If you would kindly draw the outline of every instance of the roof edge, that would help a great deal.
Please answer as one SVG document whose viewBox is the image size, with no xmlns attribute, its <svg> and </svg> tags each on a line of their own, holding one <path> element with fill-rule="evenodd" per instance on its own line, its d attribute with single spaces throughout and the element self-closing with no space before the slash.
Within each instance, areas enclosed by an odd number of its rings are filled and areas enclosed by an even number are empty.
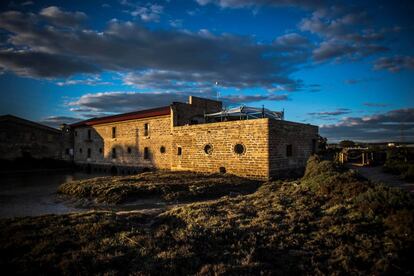
<svg viewBox="0 0 414 276">
<path fill-rule="evenodd" d="M 170 106 L 164 106 L 156 108 L 137 111 L 119 114 L 108 116 L 97 118 L 93 118 L 75 123 L 68 125 L 71 127 L 76 127 L 89 126 L 108 123 L 118 122 L 137 119 L 141 119 L 153 117 L 163 116 L 171 114 Z"/>
<path fill-rule="evenodd" d="M 36 127 L 59 133 L 61 132 L 61 130 L 33 121 L 23 118 L 13 115 L 10 114 L 0 115 L 0 121 L 4 120 L 4 121 L 8 119 L 13 120 L 19 121 L 22 123 L 23 123 Z"/>
</svg>

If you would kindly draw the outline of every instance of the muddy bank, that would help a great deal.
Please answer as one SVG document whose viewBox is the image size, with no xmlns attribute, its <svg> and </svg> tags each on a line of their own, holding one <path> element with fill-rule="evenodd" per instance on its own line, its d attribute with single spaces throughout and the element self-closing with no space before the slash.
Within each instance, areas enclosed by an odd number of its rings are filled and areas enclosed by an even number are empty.
<svg viewBox="0 0 414 276">
<path fill-rule="evenodd" d="M 264 184 L 253 194 L 230 197 L 226 196 L 212 201 L 184 205 L 156 215 L 134 213 L 94 212 L 82 214 L 57 215 L 29 218 L 0 220 L 0 253 L 2 270 L 28 274 L 48 273 L 53 274 L 165 274 L 275 274 L 279 275 L 294 274 L 410 274 L 414 273 L 411 257 L 414 253 L 414 201 L 412 195 L 402 190 L 369 183 L 351 171 L 340 168 L 329 162 L 311 159 L 304 178 L 295 182 L 269 182 Z"/>
<path fill-rule="evenodd" d="M 75 180 L 97 177 L 97 174 L 88 174 L 81 172 L 52 172 L 46 173 L 41 173 L 6 175 L 1 175 L 0 196 L 0 218 L 20 216 L 32 216 L 48 214 L 59 214 L 77 211 L 82 211 L 82 208 L 69 202 L 60 200 L 56 197 L 57 188 L 63 183 Z"/>
</svg>

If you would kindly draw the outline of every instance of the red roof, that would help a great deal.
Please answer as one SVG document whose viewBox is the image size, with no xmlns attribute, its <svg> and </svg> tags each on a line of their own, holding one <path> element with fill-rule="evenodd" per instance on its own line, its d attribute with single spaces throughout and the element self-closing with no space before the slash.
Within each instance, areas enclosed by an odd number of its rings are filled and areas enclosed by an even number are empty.
<svg viewBox="0 0 414 276">
<path fill-rule="evenodd" d="M 106 123 L 109 123 L 129 120 L 160 116 L 166 115 L 170 115 L 171 111 L 170 110 L 170 106 L 161 107 L 157 108 L 138 111 L 127 113 L 120 114 L 109 116 L 97 118 L 93 118 L 75 123 L 70 125 L 72 127 L 88 126 Z"/>
</svg>

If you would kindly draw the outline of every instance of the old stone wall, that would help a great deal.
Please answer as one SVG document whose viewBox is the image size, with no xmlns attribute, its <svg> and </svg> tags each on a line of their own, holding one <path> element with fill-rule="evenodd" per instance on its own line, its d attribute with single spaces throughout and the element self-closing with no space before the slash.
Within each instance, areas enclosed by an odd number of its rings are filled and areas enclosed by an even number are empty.
<svg viewBox="0 0 414 276">
<path fill-rule="evenodd" d="M 13 121 L 15 120 L 5 121 L 0 122 L 0 159 L 6 159 L 11 160 L 22 157 L 30 157 L 39 159 L 44 158 L 61 159 L 61 133 L 57 130 L 50 130 L 45 127 L 37 127 L 35 124 L 20 122 L 20 120 Z"/>
<path fill-rule="evenodd" d="M 223 171 L 245 177 L 261 179 L 267 179 L 269 171 L 268 166 L 269 159 L 268 150 L 268 119 L 258 119 L 256 120 L 249 120 L 226 122 L 174 127 L 172 144 L 173 148 L 172 163 L 172 170 L 192 170 L 202 172 L 213 172 L 217 173 Z M 235 153 L 235 147 L 237 144 L 243 145 L 239 147 L 240 153 Z M 206 145 L 210 146 L 212 151 L 207 151 Z M 181 155 L 179 155 L 179 148 L 181 148 Z"/>
<path fill-rule="evenodd" d="M 221 111 L 222 107 L 222 103 L 219 101 L 217 101 L 190 96 L 188 103 L 183 103 L 177 102 L 173 103 L 171 107 L 172 111 L 171 122 L 173 126 L 180 126 L 192 124 L 204 123 L 204 113 L 213 113 Z"/>
<path fill-rule="evenodd" d="M 205 108 L 202 103 L 196 103 L 186 114 L 184 106 L 180 112 L 181 116 L 174 119 L 174 112 L 179 112 L 181 104 L 173 104 L 172 108 L 176 108 L 170 115 L 102 124 L 86 127 L 79 127 L 74 129 L 74 155 L 76 163 L 123 167 L 142 167 L 217 173 L 224 172 L 250 178 L 265 179 L 288 176 L 293 172 L 297 173 L 304 169 L 308 158 L 317 149 L 317 140 L 318 128 L 315 126 L 265 118 L 252 120 L 245 120 L 189 125 L 173 125 L 175 119 L 180 118 L 185 121 L 200 108 Z M 145 135 L 145 127 L 148 123 L 148 135 Z M 111 137 L 115 126 L 115 137 Z M 187 106 L 191 104 L 182 104 Z"/>
<path fill-rule="evenodd" d="M 62 138 L 61 137 L 62 142 L 61 159 L 67 161 L 73 161 L 74 153 L 73 144 L 74 146 L 74 136 L 73 129 L 69 126 L 65 124 L 61 126 Z"/>
<path fill-rule="evenodd" d="M 269 120 L 269 171 L 270 176 L 274 178 L 288 176 L 295 173 L 299 173 L 304 170 L 307 161 L 311 154 L 315 152 L 317 147 L 317 143 L 318 127 L 316 126 L 291 122 L 275 120 Z"/>
<path fill-rule="evenodd" d="M 74 141 L 75 162 L 82 163 L 123 166 L 146 167 L 153 167 L 169 169 L 171 162 L 170 158 L 171 144 L 171 124 L 170 116 L 164 116 L 102 124 L 86 127 L 75 128 Z M 148 135 L 145 135 L 145 124 L 149 125 Z M 113 127 L 115 127 L 115 138 L 113 138 Z M 88 131 L 91 131 L 91 138 L 88 137 Z M 88 159 L 88 152 L 89 148 L 91 153 Z M 161 152 L 161 147 L 164 147 L 165 151 Z M 145 154 L 145 148 L 147 148 L 147 154 Z"/>
</svg>

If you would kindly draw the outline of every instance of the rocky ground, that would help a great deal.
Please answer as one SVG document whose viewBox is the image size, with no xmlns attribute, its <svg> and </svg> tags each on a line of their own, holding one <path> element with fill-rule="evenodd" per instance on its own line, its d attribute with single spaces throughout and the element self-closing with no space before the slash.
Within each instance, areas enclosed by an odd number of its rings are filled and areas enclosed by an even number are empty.
<svg viewBox="0 0 414 276">
<path fill-rule="evenodd" d="M 291 182 L 268 182 L 263 184 L 251 195 L 225 196 L 215 200 L 183 205 L 156 215 L 147 215 L 134 213 L 96 212 L 0 220 L 0 253 L 2 270 L 28 274 L 127 274 L 274 274 L 278 275 L 295 274 L 414 274 L 411 257 L 414 253 L 414 198 L 408 193 L 399 189 L 369 183 L 351 171 L 338 167 L 333 163 L 312 158 L 302 179 Z M 92 192 L 81 192 L 88 197 L 105 199 Z"/>
</svg>

